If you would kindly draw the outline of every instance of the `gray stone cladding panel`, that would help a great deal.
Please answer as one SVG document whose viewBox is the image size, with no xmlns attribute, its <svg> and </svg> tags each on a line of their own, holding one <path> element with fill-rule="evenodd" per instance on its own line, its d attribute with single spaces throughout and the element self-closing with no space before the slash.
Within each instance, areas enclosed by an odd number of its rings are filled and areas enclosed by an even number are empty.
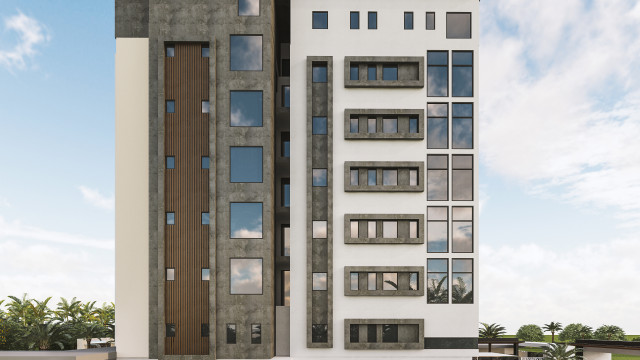
<svg viewBox="0 0 640 360">
<path fill-rule="evenodd" d="M 424 349 L 424 319 L 344 319 L 344 344 L 346 350 L 420 350 Z M 398 325 L 398 342 L 382 342 L 382 329 L 383 325 Z M 366 342 L 366 335 L 362 334 L 367 331 L 368 325 L 376 325 L 377 337 L 377 342 L 373 343 Z M 359 342 L 355 343 L 350 341 L 350 329 L 351 325 L 359 325 Z"/>
<path fill-rule="evenodd" d="M 344 138 L 348 140 L 423 140 L 425 128 L 424 117 L 424 109 L 345 109 L 344 116 Z M 397 133 L 386 133 L 382 132 L 382 123 L 384 118 L 394 118 L 398 120 Z M 418 117 L 418 133 L 409 133 L 409 119 L 412 117 Z M 358 117 L 359 123 L 359 131 L 355 133 L 350 132 L 350 122 L 352 117 Z M 368 133 L 368 118 L 376 118 L 377 130 L 375 133 Z"/>
<path fill-rule="evenodd" d="M 344 219 L 344 244 L 424 244 L 424 214 L 345 214 Z M 382 237 L 382 222 L 386 220 L 394 220 L 398 222 L 398 237 L 394 238 L 386 238 Z M 367 221 L 376 221 L 377 229 L 375 238 L 368 238 L 366 231 Z M 418 221 L 418 238 L 409 238 L 409 221 Z M 357 238 L 351 238 L 351 221 L 359 221 L 359 233 Z"/>
<path fill-rule="evenodd" d="M 351 56 L 346 56 L 344 63 L 344 78 L 345 88 L 424 88 L 424 57 L 401 57 L 389 56 L 385 57 Z M 382 80 L 382 69 L 384 65 L 398 65 L 398 80 Z M 367 65 L 375 65 L 377 72 L 376 80 L 367 80 Z M 359 80 L 350 80 L 350 69 L 352 64 L 357 64 L 359 67 Z"/>
<path fill-rule="evenodd" d="M 379 162 L 375 161 L 365 162 L 346 161 L 344 165 L 344 192 L 424 192 L 424 162 L 399 161 L 397 162 Z M 398 185 L 382 185 L 382 170 L 398 169 Z M 378 172 L 376 177 L 377 181 L 376 185 L 367 185 L 367 169 L 374 169 Z M 409 185 L 409 172 L 412 168 L 418 170 L 418 185 Z M 350 179 L 350 171 L 353 169 L 359 169 L 359 185 L 352 185 Z"/>
<path fill-rule="evenodd" d="M 145 38 L 149 37 L 149 0 L 115 0 L 115 38 Z"/>
<path fill-rule="evenodd" d="M 344 296 L 424 296 L 424 267 L 417 266 L 345 266 L 344 271 Z M 383 273 L 398 273 L 398 290 L 383 290 Z M 377 279 L 376 290 L 367 290 L 367 273 L 377 273 Z M 359 283 L 358 290 L 352 290 L 350 286 L 350 273 L 359 273 Z M 411 290 L 409 287 L 409 273 L 418 273 L 417 290 Z M 402 276 L 400 274 L 407 274 Z"/>
</svg>

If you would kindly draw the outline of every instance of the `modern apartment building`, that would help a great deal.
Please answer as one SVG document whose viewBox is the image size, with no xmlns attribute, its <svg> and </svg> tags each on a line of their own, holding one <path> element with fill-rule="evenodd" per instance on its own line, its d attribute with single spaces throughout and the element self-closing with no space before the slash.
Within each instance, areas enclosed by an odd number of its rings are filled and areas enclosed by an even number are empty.
<svg viewBox="0 0 640 360">
<path fill-rule="evenodd" d="M 116 71 L 116 341 L 119 358 L 185 359 L 356 358 L 433 358 L 468 359 L 477 354 L 478 295 L 478 201 L 477 197 L 478 115 L 478 0 L 205 0 L 115 0 Z"/>
</svg>

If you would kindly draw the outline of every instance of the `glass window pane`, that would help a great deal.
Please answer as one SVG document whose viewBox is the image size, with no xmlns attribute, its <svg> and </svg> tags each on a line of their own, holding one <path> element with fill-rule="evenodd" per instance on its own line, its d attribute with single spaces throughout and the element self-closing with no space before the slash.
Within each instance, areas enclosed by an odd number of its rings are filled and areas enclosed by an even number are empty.
<svg viewBox="0 0 640 360">
<path fill-rule="evenodd" d="M 472 272 L 473 270 L 473 263 L 472 259 L 454 259 L 452 265 L 452 271 L 455 272 Z"/>
<path fill-rule="evenodd" d="M 201 272 L 201 277 L 202 281 L 209 281 L 210 279 L 210 269 L 208 268 L 203 268 Z"/>
<path fill-rule="evenodd" d="M 473 167 L 473 156 L 471 155 L 453 155 L 452 158 L 452 168 L 455 169 L 472 169 Z"/>
<path fill-rule="evenodd" d="M 312 342 L 315 343 L 327 343 L 328 341 L 328 325 L 326 324 L 312 324 Z"/>
<path fill-rule="evenodd" d="M 327 290 L 327 273 L 313 273 L 312 276 L 312 289 L 316 291 L 321 290 L 319 291 L 326 290 Z"/>
<path fill-rule="evenodd" d="M 377 279 L 377 274 L 375 273 L 368 273 L 367 276 L 367 289 L 371 291 L 372 290 L 377 290 L 377 283 L 376 285 Z"/>
<path fill-rule="evenodd" d="M 427 144 L 429 149 L 444 149 L 448 148 L 448 139 L 447 118 L 427 118 Z"/>
<path fill-rule="evenodd" d="M 410 221 L 409 224 L 410 225 L 409 230 L 409 238 L 418 238 L 418 221 Z"/>
<path fill-rule="evenodd" d="M 376 133 L 377 127 L 376 121 L 377 122 L 375 118 L 369 118 L 367 121 L 367 132 L 370 133 Z"/>
<path fill-rule="evenodd" d="M 359 12 L 350 12 L 350 29 L 359 29 Z"/>
<path fill-rule="evenodd" d="M 435 30 L 435 13 L 433 12 L 427 12 L 426 15 L 426 30 Z"/>
<path fill-rule="evenodd" d="M 376 221 L 368 221 L 367 224 L 367 233 L 368 233 L 367 237 L 370 238 L 376 238 L 377 233 L 376 226 Z"/>
<path fill-rule="evenodd" d="M 230 294 L 262 294 L 262 276 L 263 266 L 262 259 L 248 259 L 230 259 Z"/>
<path fill-rule="evenodd" d="M 358 324 L 350 324 L 349 335 L 350 333 L 350 338 L 349 342 L 352 343 L 359 343 L 359 329 L 360 325 Z"/>
<path fill-rule="evenodd" d="M 251 327 L 251 344 L 261 344 L 261 324 L 252 324 Z"/>
<path fill-rule="evenodd" d="M 427 271 L 430 272 L 441 272 L 445 273 L 448 272 L 448 268 L 447 259 L 428 259 L 427 264 Z"/>
<path fill-rule="evenodd" d="M 375 186 L 377 183 L 376 175 L 376 171 L 375 169 L 371 169 L 367 171 L 368 179 L 368 185 L 371 186 Z"/>
<path fill-rule="evenodd" d="M 236 344 L 236 325 L 234 324 L 227 324 L 226 327 L 226 343 L 229 344 Z"/>
<path fill-rule="evenodd" d="M 260 4 L 259 0 L 238 0 L 238 14 L 241 16 L 259 16 L 260 12 L 259 11 Z"/>
<path fill-rule="evenodd" d="M 429 51 L 427 54 L 427 64 L 430 65 L 448 65 L 448 53 L 445 51 Z"/>
<path fill-rule="evenodd" d="M 473 65 L 473 52 L 469 51 L 453 51 L 452 54 L 452 61 L 453 65 Z"/>
<path fill-rule="evenodd" d="M 290 86 L 283 86 L 283 106 L 286 108 L 290 108 Z"/>
<path fill-rule="evenodd" d="M 418 125 L 418 119 L 416 118 L 410 118 L 409 121 L 409 133 L 417 133 L 419 132 Z"/>
<path fill-rule="evenodd" d="M 202 113 L 209 113 L 209 101 L 202 101 L 202 105 L 201 107 Z"/>
<path fill-rule="evenodd" d="M 201 336 L 204 337 L 209 337 L 209 324 L 201 324 Z"/>
<path fill-rule="evenodd" d="M 368 12 L 368 29 L 377 29 L 377 12 Z"/>
<path fill-rule="evenodd" d="M 312 68 L 312 82 L 317 83 L 326 83 L 327 81 L 327 69 L 326 65 L 313 65 Z"/>
<path fill-rule="evenodd" d="M 386 133 L 397 133 L 398 131 L 398 120 L 395 118 L 384 118 L 383 121 L 383 132 Z"/>
<path fill-rule="evenodd" d="M 398 67 L 394 65 L 395 66 L 383 66 L 383 80 L 398 80 Z"/>
<path fill-rule="evenodd" d="M 473 104 L 469 103 L 454 103 L 452 106 L 452 113 L 453 117 L 473 117 Z"/>
<path fill-rule="evenodd" d="M 427 158 L 427 169 L 448 169 L 448 163 L 447 155 L 428 155 Z"/>
<path fill-rule="evenodd" d="M 397 279 L 397 273 L 383 273 L 383 290 L 398 290 Z"/>
<path fill-rule="evenodd" d="M 470 201 L 473 200 L 473 170 L 452 170 L 452 200 L 457 201 L 455 200 L 462 201 L 466 200 Z"/>
<path fill-rule="evenodd" d="M 169 169 L 175 169 L 175 157 L 173 156 L 167 156 L 166 159 L 166 168 Z"/>
<path fill-rule="evenodd" d="M 367 325 L 367 342 L 370 343 L 376 343 L 377 341 L 377 325 L 373 324 L 369 324 L 371 325 Z"/>
<path fill-rule="evenodd" d="M 281 59 L 281 76 L 285 77 L 289 77 L 290 75 L 290 59 Z"/>
<path fill-rule="evenodd" d="M 351 118 L 350 121 L 350 133 L 358 133 L 359 131 L 359 119 L 357 118 Z"/>
<path fill-rule="evenodd" d="M 175 269 L 173 268 L 167 268 L 166 271 L 166 281 L 175 281 Z"/>
<path fill-rule="evenodd" d="M 283 305 L 286 306 L 290 306 L 290 271 L 283 271 L 284 288 Z"/>
<path fill-rule="evenodd" d="M 201 215 L 201 224 L 204 225 L 209 225 L 210 223 L 210 219 L 209 212 L 203 212 Z"/>
<path fill-rule="evenodd" d="M 444 221 L 448 220 L 447 207 L 428 207 L 427 212 L 427 219 L 430 220 L 437 220 Z"/>
<path fill-rule="evenodd" d="M 210 167 L 210 158 L 207 156 L 203 156 L 201 159 L 201 168 L 204 169 L 209 169 Z"/>
<path fill-rule="evenodd" d="M 447 183 L 447 170 L 427 170 L 427 200 L 438 201 L 446 201 L 448 197 L 447 194 L 448 190 Z"/>
<path fill-rule="evenodd" d="M 230 126 L 254 126 L 259 127 L 263 125 L 263 96 L 262 91 L 230 91 Z"/>
<path fill-rule="evenodd" d="M 473 252 L 473 223 L 465 221 L 452 221 L 452 252 L 461 252 L 465 253 L 469 252 Z"/>
<path fill-rule="evenodd" d="M 427 303 L 438 304 L 448 304 L 448 277 L 446 272 L 442 273 L 427 273 Z"/>
<path fill-rule="evenodd" d="M 241 182 L 249 182 L 258 183 L 262 182 L 263 166 L 263 151 L 262 147 L 230 147 L 230 180 L 232 183 Z"/>
<path fill-rule="evenodd" d="M 446 16 L 447 23 L 446 26 L 446 38 L 460 39 L 471 38 L 471 13 L 447 13 Z"/>
<path fill-rule="evenodd" d="M 232 203 L 230 205 L 230 230 L 231 238 L 262 238 L 262 224 L 263 220 L 262 217 L 263 203 Z"/>
<path fill-rule="evenodd" d="M 176 335 L 176 325 L 171 323 L 167 323 L 169 324 L 166 324 L 166 337 L 175 337 Z"/>
<path fill-rule="evenodd" d="M 396 170 L 383 170 L 383 185 L 388 186 L 394 186 L 398 185 L 397 181 L 398 175 L 398 171 Z"/>
<path fill-rule="evenodd" d="M 173 212 L 167 212 L 166 215 L 166 224 L 169 225 L 175 225 L 175 213 Z"/>
<path fill-rule="evenodd" d="M 377 69 L 375 65 L 369 65 L 367 68 L 367 79 L 370 80 L 376 80 L 377 78 Z"/>
<path fill-rule="evenodd" d="M 469 97 L 473 96 L 473 71 L 472 67 L 467 67 L 453 66 L 452 73 L 452 96 L 457 97 Z"/>
<path fill-rule="evenodd" d="M 359 66 L 357 65 L 351 65 L 350 68 L 350 80 L 359 80 Z"/>
<path fill-rule="evenodd" d="M 327 29 L 328 27 L 328 13 L 326 12 L 312 12 L 312 28 L 315 29 Z"/>
<path fill-rule="evenodd" d="M 230 35 L 230 70 L 234 71 L 253 70 L 262 70 L 262 35 Z"/>
<path fill-rule="evenodd" d="M 473 303 L 473 277 L 472 273 L 458 273 L 452 272 L 452 304 L 469 304 Z"/>
<path fill-rule="evenodd" d="M 397 228 L 398 224 L 397 221 L 383 221 L 383 238 L 397 238 L 398 236 Z"/>
<path fill-rule="evenodd" d="M 284 228 L 283 226 L 283 255 L 286 256 L 290 256 L 290 228 L 289 226 L 285 226 Z"/>
<path fill-rule="evenodd" d="M 397 343 L 398 341 L 398 325 L 396 324 L 384 324 L 383 326 L 382 341 L 384 343 Z"/>
<path fill-rule="evenodd" d="M 313 186 L 327 186 L 327 169 L 313 169 L 312 172 L 312 176 L 313 180 L 312 182 Z"/>
<path fill-rule="evenodd" d="M 427 226 L 427 252 L 434 253 L 446 253 L 448 250 L 448 236 L 447 221 L 428 221 Z"/>
<path fill-rule="evenodd" d="M 208 58 L 210 54 L 210 50 L 208 46 L 203 46 L 201 49 L 201 56 L 204 58 Z"/>
<path fill-rule="evenodd" d="M 414 272 L 412 272 L 411 274 L 410 272 L 409 282 L 409 286 L 410 290 L 418 290 L 418 273 Z"/>
<path fill-rule="evenodd" d="M 452 147 L 455 149 L 473 149 L 473 120 L 470 118 L 458 118 L 454 117 L 452 120 Z"/>
<path fill-rule="evenodd" d="M 452 212 L 452 218 L 453 220 L 472 221 L 473 219 L 473 207 L 453 207 Z"/>
<path fill-rule="evenodd" d="M 290 157 L 290 133 L 288 132 L 282 132 L 281 134 L 282 150 L 281 148 L 282 156 L 285 157 Z"/>
<path fill-rule="evenodd" d="M 356 170 L 350 170 L 350 184 L 356 186 L 360 185 L 359 184 L 359 170 L 355 169 Z"/>
<path fill-rule="evenodd" d="M 327 118 L 325 117 L 312 117 L 312 134 L 317 135 L 326 135 L 327 133 Z"/>
<path fill-rule="evenodd" d="M 352 220 L 351 222 L 350 220 L 350 237 L 355 239 L 359 237 L 359 221 L 355 220 L 356 221 Z"/>
<path fill-rule="evenodd" d="M 173 100 L 167 100 L 166 103 L 166 112 L 169 113 L 175 113 L 175 101 Z"/>
<path fill-rule="evenodd" d="M 359 288 L 359 275 L 356 271 L 356 273 L 352 272 L 351 274 L 350 272 L 350 289 L 353 290 L 358 290 Z"/>
<path fill-rule="evenodd" d="M 166 47 L 166 56 L 169 57 L 175 57 L 175 47 L 172 45 Z"/>
<path fill-rule="evenodd" d="M 412 186 L 417 186 L 418 184 L 418 170 L 409 170 L 409 185 Z"/>
<path fill-rule="evenodd" d="M 413 29 L 413 13 L 411 12 L 405 12 L 404 15 L 404 28 L 405 30 L 409 30 Z"/>
<path fill-rule="evenodd" d="M 327 238 L 327 221 L 313 221 L 312 232 L 313 239 L 314 238 Z"/>
<path fill-rule="evenodd" d="M 282 194 L 283 198 L 282 199 L 282 206 L 285 207 L 290 207 L 290 186 L 289 179 L 283 179 L 282 188 Z"/>
</svg>

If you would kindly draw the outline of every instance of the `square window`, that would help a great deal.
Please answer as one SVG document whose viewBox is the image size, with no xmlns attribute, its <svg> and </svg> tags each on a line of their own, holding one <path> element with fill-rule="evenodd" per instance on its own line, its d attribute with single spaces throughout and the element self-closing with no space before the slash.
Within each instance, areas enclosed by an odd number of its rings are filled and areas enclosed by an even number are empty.
<svg viewBox="0 0 640 360">
<path fill-rule="evenodd" d="M 312 82 L 317 83 L 326 83 L 327 81 L 327 66 L 325 65 L 315 65 L 315 63 L 312 67 Z"/>
<path fill-rule="evenodd" d="M 260 12 L 260 0 L 238 0 L 238 16 L 259 16 Z"/>
<path fill-rule="evenodd" d="M 176 335 L 176 326 L 175 324 L 167 323 L 166 326 L 166 337 L 175 337 Z"/>
<path fill-rule="evenodd" d="M 409 224 L 409 238 L 418 238 L 418 221 L 410 221 Z"/>
<path fill-rule="evenodd" d="M 312 276 L 312 289 L 315 291 L 323 291 L 327 290 L 327 273 L 313 273 Z"/>
<path fill-rule="evenodd" d="M 327 238 L 327 221 L 319 220 L 314 220 L 312 223 L 312 237 L 315 238 L 320 239 Z"/>
<path fill-rule="evenodd" d="M 350 237 L 355 239 L 359 237 L 359 221 L 355 220 L 351 220 L 353 221 L 350 221 Z"/>
<path fill-rule="evenodd" d="M 355 81 L 359 80 L 359 66 L 357 65 L 351 65 L 350 68 L 350 80 L 355 80 Z"/>
<path fill-rule="evenodd" d="M 282 229 L 283 231 L 283 256 L 290 256 L 290 228 L 287 224 L 285 227 L 284 225 Z"/>
<path fill-rule="evenodd" d="M 166 57 L 175 57 L 175 46 L 173 45 L 167 45 L 166 48 Z"/>
<path fill-rule="evenodd" d="M 312 172 L 312 185 L 315 187 L 326 187 L 327 185 L 327 169 L 313 169 Z"/>
<path fill-rule="evenodd" d="M 377 179 L 376 172 L 378 172 L 374 169 L 369 169 L 367 172 L 368 177 L 367 182 L 369 186 L 375 186 L 377 183 Z"/>
<path fill-rule="evenodd" d="M 251 327 L 251 344 L 261 344 L 261 324 L 252 324 Z"/>
<path fill-rule="evenodd" d="M 383 68 L 383 80 L 388 81 L 393 81 L 398 80 L 398 69 L 397 65 L 384 65 Z"/>
<path fill-rule="evenodd" d="M 384 118 L 383 121 L 383 133 L 397 133 L 398 131 L 398 119 L 396 118 Z"/>
<path fill-rule="evenodd" d="M 370 238 L 376 238 L 377 234 L 377 222 L 375 221 L 368 221 L 367 224 L 367 237 Z"/>
<path fill-rule="evenodd" d="M 359 29 L 359 12 L 355 11 L 351 11 L 353 12 L 350 12 L 350 29 Z"/>
<path fill-rule="evenodd" d="M 175 281 L 175 268 L 166 268 L 166 281 Z"/>
<path fill-rule="evenodd" d="M 290 133 L 288 132 L 283 132 L 281 138 L 282 143 L 282 147 L 281 151 L 283 157 L 288 158 L 290 157 Z"/>
<path fill-rule="evenodd" d="M 262 259 L 240 258 L 232 258 L 230 261 L 230 294 L 255 294 L 259 295 L 262 294 L 262 281 L 263 261 Z"/>
<path fill-rule="evenodd" d="M 230 182 L 235 183 L 262 183 L 263 151 L 262 147 L 230 147 Z"/>
<path fill-rule="evenodd" d="M 166 215 L 166 224 L 169 225 L 175 225 L 175 213 L 173 212 L 167 212 Z"/>
<path fill-rule="evenodd" d="M 383 221 L 383 238 L 397 238 L 398 236 L 398 225 L 397 221 Z"/>
<path fill-rule="evenodd" d="M 370 343 L 376 343 L 377 341 L 377 325 L 373 324 L 369 324 L 368 326 L 367 324 L 367 342 Z"/>
<path fill-rule="evenodd" d="M 398 171 L 396 170 L 383 170 L 383 185 L 388 186 L 396 186 L 398 185 L 397 181 L 398 177 Z"/>
<path fill-rule="evenodd" d="M 351 272 L 350 275 L 350 289 L 356 291 L 359 289 L 359 273 L 355 272 Z"/>
<path fill-rule="evenodd" d="M 175 113 L 175 101 L 173 100 L 166 100 L 166 112 L 169 113 Z"/>
<path fill-rule="evenodd" d="M 360 325 L 356 324 L 350 324 L 350 330 L 349 328 L 350 336 L 350 343 L 359 343 L 359 329 Z"/>
<path fill-rule="evenodd" d="M 383 324 L 382 341 L 384 343 L 397 343 L 398 341 L 398 325 L 396 324 L 385 324 L 384 326 Z"/>
<path fill-rule="evenodd" d="M 210 49 L 208 45 L 203 45 L 201 49 L 201 56 L 204 58 L 209 58 L 210 56 Z"/>
<path fill-rule="evenodd" d="M 367 80 L 372 81 L 378 80 L 377 79 L 377 67 L 374 65 L 369 65 L 367 68 Z"/>
<path fill-rule="evenodd" d="M 209 113 L 209 101 L 207 101 L 203 100 L 202 103 L 202 108 L 201 106 L 202 113 Z"/>
<path fill-rule="evenodd" d="M 210 223 L 210 221 L 209 212 L 203 212 L 201 215 L 201 224 L 204 225 L 209 225 Z"/>
<path fill-rule="evenodd" d="M 412 30 L 414 26 L 413 25 L 413 12 L 405 12 L 404 15 L 404 29 L 407 30 Z"/>
<path fill-rule="evenodd" d="M 286 85 L 287 86 L 283 86 L 283 107 L 288 108 L 290 108 L 290 86 Z"/>
<path fill-rule="evenodd" d="M 377 127 L 377 120 L 374 118 L 369 118 L 367 121 L 367 132 L 370 133 L 376 133 Z"/>
<path fill-rule="evenodd" d="M 175 169 L 175 157 L 173 156 L 167 156 L 166 159 L 166 169 Z"/>
<path fill-rule="evenodd" d="M 412 272 L 410 273 L 409 274 L 409 286 L 410 290 L 418 291 L 418 273 L 416 272 Z"/>
<path fill-rule="evenodd" d="M 351 171 L 350 169 L 350 184 L 354 186 L 358 186 L 359 184 L 359 170 L 355 169 L 356 170 L 352 169 Z"/>
<path fill-rule="evenodd" d="M 263 126 L 263 95 L 262 91 L 230 91 L 230 126 L 235 127 L 259 127 Z"/>
<path fill-rule="evenodd" d="M 367 273 L 367 290 L 372 291 L 378 290 L 377 289 L 377 273 Z"/>
<path fill-rule="evenodd" d="M 201 324 L 201 337 L 209 337 L 209 324 Z"/>
<path fill-rule="evenodd" d="M 282 179 L 282 206 L 285 207 L 290 207 L 290 182 L 289 178 L 284 178 L 286 179 Z"/>
<path fill-rule="evenodd" d="M 350 133 L 358 133 L 359 131 L 359 120 L 356 116 L 356 118 L 350 118 Z"/>
<path fill-rule="evenodd" d="M 312 343 L 327 343 L 328 341 L 328 325 L 326 324 L 312 324 Z"/>
<path fill-rule="evenodd" d="M 377 12 L 368 12 L 368 29 L 377 29 Z"/>
<path fill-rule="evenodd" d="M 230 205 L 230 230 L 231 238 L 236 239 L 240 238 L 261 239 L 263 235 L 262 230 L 262 220 L 263 203 L 236 203 L 232 202 Z"/>
<path fill-rule="evenodd" d="M 409 171 L 409 185 L 412 186 L 418 186 L 418 170 L 412 169 L 410 170 Z"/>
<path fill-rule="evenodd" d="M 398 290 L 397 279 L 398 274 L 396 273 L 383 273 L 383 290 Z"/>
<path fill-rule="evenodd" d="M 201 168 L 204 169 L 209 169 L 210 167 L 210 158 L 207 156 L 203 156 L 201 159 Z"/>
<path fill-rule="evenodd" d="M 208 268 L 202 268 L 201 271 L 201 280 L 204 281 L 210 281 L 210 269 Z"/>
<path fill-rule="evenodd" d="M 262 35 L 230 35 L 230 71 L 258 71 L 262 70 L 262 58 L 263 54 L 262 47 Z"/>
<path fill-rule="evenodd" d="M 315 29 L 327 29 L 328 27 L 328 12 L 319 12 L 316 11 L 312 12 L 312 28 Z"/>
<path fill-rule="evenodd" d="M 418 125 L 418 119 L 416 118 L 410 118 L 409 121 L 409 133 L 417 133 L 419 132 Z"/>
<path fill-rule="evenodd" d="M 446 38 L 451 39 L 471 39 L 471 13 L 446 13 Z"/>
<path fill-rule="evenodd" d="M 236 324 L 226 324 L 226 343 L 229 344 L 236 344 Z"/>
<path fill-rule="evenodd" d="M 327 133 L 327 117 L 312 117 L 312 134 L 315 135 L 326 135 Z"/>
<path fill-rule="evenodd" d="M 433 12 L 426 12 L 426 30 L 435 30 L 435 13 Z"/>
</svg>

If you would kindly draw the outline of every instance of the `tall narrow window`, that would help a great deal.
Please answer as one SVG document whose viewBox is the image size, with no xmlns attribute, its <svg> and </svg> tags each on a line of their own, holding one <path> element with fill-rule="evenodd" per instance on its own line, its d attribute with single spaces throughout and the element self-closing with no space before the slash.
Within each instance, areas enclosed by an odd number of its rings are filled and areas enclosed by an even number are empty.
<svg viewBox="0 0 640 360">
<path fill-rule="evenodd" d="M 409 238 L 418 238 L 418 232 L 419 222 L 417 221 L 413 221 L 413 220 L 409 222 Z"/>
<path fill-rule="evenodd" d="M 175 169 L 175 157 L 173 156 L 167 156 L 166 159 L 166 169 Z"/>
<path fill-rule="evenodd" d="M 285 77 L 289 77 L 290 75 L 290 59 L 282 59 L 281 62 L 281 76 Z"/>
<path fill-rule="evenodd" d="M 449 302 L 448 297 L 448 259 L 427 259 L 427 303 L 434 304 L 446 304 Z"/>
<path fill-rule="evenodd" d="M 359 236 L 359 221 L 357 220 L 354 220 L 350 221 L 350 237 L 353 238 L 358 238 Z"/>
<path fill-rule="evenodd" d="M 208 268 L 202 268 L 201 271 L 201 280 L 204 281 L 210 281 L 210 269 Z"/>
<path fill-rule="evenodd" d="M 201 109 L 202 113 L 209 113 L 209 101 L 207 100 L 203 100 L 201 103 Z"/>
<path fill-rule="evenodd" d="M 262 91 L 234 91 L 236 90 L 230 92 L 230 126 L 235 127 L 259 127 L 263 126 L 263 95 Z"/>
<path fill-rule="evenodd" d="M 435 30 L 435 13 L 433 12 L 426 12 L 426 30 Z"/>
<path fill-rule="evenodd" d="M 260 0 L 238 0 L 238 16 L 260 16 Z"/>
<path fill-rule="evenodd" d="M 412 290 L 416 291 L 419 289 L 418 280 L 418 273 L 416 272 L 412 272 L 410 273 L 409 274 L 409 289 Z"/>
<path fill-rule="evenodd" d="M 283 179 L 282 180 L 282 206 L 286 208 L 290 207 L 290 182 L 289 178 L 285 178 Z"/>
<path fill-rule="evenodd" d="M 374 65 L 368 65 L 367 68 L 367 80 L 372 81 L 377 79 L 377 67 Z"/>
<path fill-rule="evenodd" d="M 411 30 L 414 28 L 413 21 L 413 12 L 405 12 L 404 15 L 404 29 L 407 30 Z"/>
<path fill-rule="evenodd" d="M 230 71 L 258 71 L 262 70 L 262 58 L 263 54 L 262 47 L 262 35 L 230 35 Z"/>
<path fill-rule="evenodd" d="M 457 149 L 473 149 L 473 104 L 469 103 L 454 103 L 452 106 L 452 148 Z"/>
<path fill-rule="evenodd" d="M 427 155 L 427 200 L 434 201 L 444 201 L 448 200 L 448 155 Z"/>
<path fill-rule="evenodd" d="M 356 290 L 356 292 L 359 288 L 359 273 L 355 272 L 351 272 L 353 273 L 350 273 L 350 289 L 352 290 Z"/>
<path fill-rule="evenodd" d="M 457 97 L 473 97 L 473 52 L 469 51 L 452 51 L 452 96 Z"/>
<path fill-rule="evenodd" d="M 350 118 L 350 133 L 358 133 L 359 131 L 359 119 L 356 117 L 352 117 L 354 118 Z"/>
<path fill-rule="evenodd" d="M 283 252 L 283 256 L 290 256 L 290 229 L 289 225 L 286 225 L 282 227 L 283 244 L 282 242 Z"/>
<path fill-rule="evenodd" d="M 261 324 L 252 324 L 251 327 L 251 344 L 261 344 Z"/>
<path fill-rule="evenodd" d="M 377 120 L 374 118 L 369 118 L 367 121 L 367 132 L 370 133 L 376 133 L 377 129 Z"/>
<path fill-rule="evenodd" d="M 367 276 L 367 288 L 369 291 L 373 291 L 377 290 L 377 273 L 368 273 Z"/>
<path fill-rule="evenodd" d="M 290 133 L 288 132 L 283 132 L 281 136 L 282 146 L 281 152 L 283 157 L 288 158 L 290 157 Z"/>
<path fill-rule="evenodd" d="M 208 156 L 205 156 L 201 157 L 201 168 L 204 169 L 209 169 L 210 167 L 210 159 Z"/>
<path fill-rule="evenodd" d="M 452 200 L 457 201 L 473 201 L 473 155 L 452 155 L 452 173 L 451 177 L 452 191 Z"/>
<path fill-rule="evenodd" d="M 202 212 L 201 217 L 201 224 L 204 225 L 209 225 L 210 223 L 210 219 L 209 212 Z"/>
<path fill-rule="evenodd" d="M 448 53 L 445 51 L 428 51 L 427 56 L 427 96 L 436 97 L 444 97 L 448 96 Z"/>
<path fill-rule="evenodd" d="M 409 185 L 412 186 L 418 186 L 418 169 L 410 169 L 409 172 Z"/>
<path fill-rule="evenodd" d="M 284 283 L 283 290 L 283 305 L 286 306 L 290 306 L 290 271 L 283 271 L 283 285 Z"/>
<path fill-rule="evenodd" d="M 377 341 L 377 325 L 373 324 L 369 324 L 368 326 L 367 324 L 367 342 L 370 343 L 376 343 Z"/>
<path fill-rule="evenodd" d="M 368 12 L 368 29 L 377 29 L 377 12 Z"/>
<path fill-rule="evenodd" d="M 355 186 L 359 185 L 359 170 L 357 169 L 353 169 L 351 170 L 350 171 L 350 184 Z"/>
<path fill-rule="evenodd" d="M 175 281 L 175 268 L 166 268 L 166 281 Z"/>
<path fill-rule="evenodd" d="M 290 108 L 290 87 L 289 85 L 285 85 L 282 89 L 283 89 L 283 96 L 282 103 L 284 108 Z"/>
<path fill-rule="evenodd" d="M 327 68 L 326 64 L 313 64 L 312 69 L 312 82 L 317 83 L 326 83 L 327 81 Z"/>
<path fill-rule="evenodd" d="M 368 221 L 367 224 L 367 237 L 370 238 L 376 238 L 377 236 L 377 222 L 375 221 Z"/>
<path fill-rule="evenodd" d="M 446 13 L 446 38 L 451 39 L 467 39 L 471 38 L 471 13 Z"/>
<path fill-rule="evenodd" d="M 350 324 L 349 332 L 350 334 L 350 343 L 359 343 L 359 329 L 360 325 L 356 324 Z"/>
<path fill-rule="evenodd" d="M 415 118 L 413 117 L 409 119 L 409 133 L 419 133 L 419 131 L 418 118 Z"/>
<path fill-rule="evenodd" d="M 209 337 L 209 324 L 204 323 L 202 324 L 201 325 L 201 337 Z"/>
<path fill-rule="evenodd" d="M 359 67 L 356 63 L 356 65 L 351 65 L 350 68 L 350 80 L 359 80 Z"/>
<path fill-rule="evenodd" d="M 226 324 L 226 343 L 229 344 L 236 344 L 236 324 Z"/>
<path fill-rule="evenodd" d="M 175 101 L 173 100 L 166 100 L 166 112 L 169 113 L 175 113 Z"/>
<path fill-rule="evenodd" d="M 312 12 L 312 28 L 315 29 L 327 29 L 328 27 L 328 12 L 325 12 L 316 11 Z"/>
<path fill-rule="evenodd" d="M 427 106 L 427 148 L 432 149 L 448 149 L 448 104 L 444 103 L 429 103 Z"/>
<path fill-rule="evenodd" d="M 166 215 L 166 224 L 169 225 L 175 225 L 175 213 L 173 212 L 167 212 Z"/>
<path fill-rule="evenodd" d="M 353 12 L 350 12 L 350 29 L 359 29 L 359 12 L 355 11 L 351 11 Z"/>
<path fill-rule="evenodd" d="M 375 186 L 377 183 L 376 169 L 370 169 L 366 171 L 368 176 L 367 180 L 367 184 L 370 186 Z"/>
<path fill-rule="evenodd" d="M 452 259 L 452 304 L 473 304 L 473 259 Z"/>
<path fill-rule="evenodd" d="M 432 253 L 446 253 L 448 250 L 448 207 L 430 207 L 427 208 L 427 252 Z"/>
<path fill-rule="evenodd" d="M 452 252 L 457 253 L 469 253 L 473 252 L 473 207 L 452 207 Z"/>
</svg>

